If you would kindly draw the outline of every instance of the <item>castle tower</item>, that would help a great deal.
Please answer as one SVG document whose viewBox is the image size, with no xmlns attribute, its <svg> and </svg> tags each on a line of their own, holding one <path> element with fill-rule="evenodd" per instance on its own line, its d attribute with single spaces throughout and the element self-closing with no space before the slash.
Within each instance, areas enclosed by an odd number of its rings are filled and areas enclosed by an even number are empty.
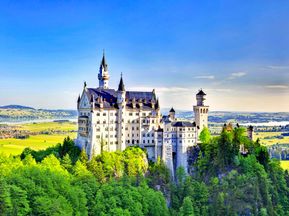
<svg viewBox="0 0 289 216">
<path fill-rule="evenodd" d="M 172 121 L 175 120 L 175 111 L 173 107 L 172 107 L 169 112 L 169 117 Z"/>
<path fill-rule="evenodd" d="M 108 69 L 108 65 L 106 63 L 105 55 L 103 52 L 103 57 L 101 63 L 98 76 L 99 84 L 99 88 L 102 88 L 107 89 L 108 87 L 109 78 Z"/>
<path fill-rule="evenodd" d="M 199 127 L 198 135 L 201 132 L 204 127 L 208 127 L 208 112 L 209 106 L 205 106 L 204 103 L 205 98 L 206 94 L 201 89 L 196 95 L 197 105 L 193 107 L 195 116 L 195 122 L 197 127 Z"/>
<path fill-rule="evenodd" d="M 118 140 L 118 144 L 119 150 L 123 151 L 126 147 L 125 140 L 125 119 L 126 121 L 125 115 L 125 111 L 126 103 L 125 98 L 126 94 L 125 87 L 123 82 L 122 75 L 121 76 L 121 77 L 118 88 L 117 95 L 117 104 L 119 109 L 118 110 L 118 136 L 117 134 Z"/>
<path fill-rule="evenodd" d="M 252 125 L 250 125 L 247 129 L 247 135 L 250 140 L 253 140 L 253 131 L 254 129 Z"/>
</svg>

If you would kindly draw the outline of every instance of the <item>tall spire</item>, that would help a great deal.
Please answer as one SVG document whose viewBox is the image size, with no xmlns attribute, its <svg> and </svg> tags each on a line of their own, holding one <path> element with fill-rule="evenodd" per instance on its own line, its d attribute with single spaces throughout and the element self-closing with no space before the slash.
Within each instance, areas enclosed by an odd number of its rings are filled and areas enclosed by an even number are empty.
<svg viewBox="0 0 289 216">
<path fill-rule="evenodd" d="M 122 73 L 121 72 L 121 77 L 118 88 L 118 91 L 125 91 L 125 88 L 122 77 Z"/>
<path fill-rule="evenodd" d="M 108 71 L 108 65 L 107 65 L 104 51 L 103 49 L 103 56 L 101 62 L 98 76 L 99 84 L 99 88 L 102 88 L 107 89 L 108 87 L 109 76 Z"/>
<path fill-rule="evenodd" d="M 101 66 L 99 66 L 105 70 L 103 71 L 107 71 L 108 69 L 108 67 L 106 63 L 105 54 L 104 49 L 103 51 L 103 55 L 101 63 Z"/>
</svg>

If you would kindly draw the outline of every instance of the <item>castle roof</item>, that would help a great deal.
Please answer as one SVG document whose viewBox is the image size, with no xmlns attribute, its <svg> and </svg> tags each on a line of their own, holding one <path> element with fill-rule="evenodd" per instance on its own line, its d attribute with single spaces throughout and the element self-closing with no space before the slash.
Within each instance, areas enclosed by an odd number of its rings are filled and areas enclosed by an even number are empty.
<svg viewBox="0 0 289 216">
<path fill-rule="evenodd" d="M 103 52 L 103 57 L 101 62 L 101 66 L 100 67 L 105 69 L 103 70 L 107 71 L 108 68 L 105 57 L 105 55 Z"/>
<path fill-rule="evenodd" d="M 122 75 L 119 83 L 118 90 L 119 91 L 125 91 L 125 89 L 122 77 Z"/>
<path fill-rule="evenodd" d="M 169 112 L 174 112 L 175 114 L 175 110 L 172 108 L 174 107 L 172 107 Z"/>
<path fill-rule="evenodd" d="M 156 106 L 153 108 L 152 104 L 155 103 L 155 94 L 152 92 L 129 91 L 126 91 L 126 98 L 125 96 L 126 104 L 126 108 L 131 109 L 133 108 L 133 102 L 134 100 L 136 104 L 136 108 L 140 108 L 139 104 L 141 103 L 142 109 L 146 110 L 153 109 L 157 109 L 158 107 Z M 103 101 L 103 108 L 118 108 L 117 103 L 117 97 L 118 93 L 119 92 L 114 89 L 93 88 L 88 88 L 87 91 L 90 97 L 93 95 L 94 96 L 95 108 L 100 107 L 98 101 L 98 97 L 102 97 Z"/>
<path fill-rule="evenodd" d="M 173 122 L 172 125 L 174 127 L 195 127 L 195 122 L 193 123 L 186 121 L 175 121 L 177 122 Z"/>
<path fill-rule="evenodd" d="M 203 92 L 202 88 L 200 91 L 199 89 L 199 93 L 198 91 L 197 95 L 202 96 L 207 95 Z"/>
</svg>

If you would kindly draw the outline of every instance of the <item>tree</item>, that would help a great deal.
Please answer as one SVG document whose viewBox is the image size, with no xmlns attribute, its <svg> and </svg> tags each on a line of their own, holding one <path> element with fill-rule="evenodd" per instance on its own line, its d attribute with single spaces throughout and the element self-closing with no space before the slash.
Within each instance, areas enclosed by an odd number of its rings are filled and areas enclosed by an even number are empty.
<svg viewBox="0 0 289 216">
<path fill-rule="evenodd" d="M 19 187 L 15 185 L 11 185 L 10 187 L 10 191 L 12 203 L 12 215 L 29 215 L 30 211 L 31 213 L 31 207 L 30 209 L 29 202 L 27 196 L 27 192 Z"/>
<path fill-rule="evenodd" d="M 10 194 L 8 185 L 7 184 L 4 179 L 0 177 L 0 213 L 6 216 L 10 215 L 10 214 L 12 210 L 12 206 Z"/>
<path fill-rule="evenodd" d="M 195 215 L 194 212 L 193 204 L 190 198 L 191 197 L 185 197 L 183 201 L 182 207 L 180 209 L 180 215 L 183 216 L 193 216 Z"/>
<path fill-rule="evenodd" d="M 33 155 L 29 154 L 27 155 L 26 155 L 24 159 L 22 161 L 24 165 L 31 166 L 36 165 L 36 161 L 35 160 L 32 156 Z"/>
<path fill-rule="evenodd" d="M 84 164 L 86 164 L 88 160 L 88 157 L 86 152 L 84 148 L 83 147 L 80 153 L 79 160 L 79 161 Z"/>
<path fill-rule="evenodd" d="M 72 168 L 72 162 L 68 153 L 66 154 L 65 155 L 61 161 L 61 165 L 68 171 L 71 172 Z"/>
<path fill-rule="evenodd" d="M 211 139 L 211 135 L 209 129 L 206 127 L 204 127 L 199 136 L 199 140 L 200 139 L 202 143 L 209 143 Z"/>
<path fill-rule="evenodd" d="M 92 160 L 88 162 L 87 166 L 89 171 L 94 175 L 98 182 L 103 183 L 105 182 L 106 178 L 105 179 L 105 174 L 104 172 L 102 163 L 95 160 L 97 159 L 93 158 Z"/>
</svg>

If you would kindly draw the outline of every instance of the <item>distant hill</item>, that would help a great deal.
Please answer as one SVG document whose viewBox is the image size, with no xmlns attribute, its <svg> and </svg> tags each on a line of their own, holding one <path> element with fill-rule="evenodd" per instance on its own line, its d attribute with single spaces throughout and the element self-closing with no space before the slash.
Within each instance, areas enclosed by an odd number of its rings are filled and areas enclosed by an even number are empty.
<svg viewBox="0 0 289 216">
<path fill-rule="evenodd" d="M 5 106 L 0 106 L 0 123 L 3 122 L 21 122 L 25 121 L 44 120 L 59 120 L 72 119 L 76 119 L 77 117 L 77 111 L 75 110 L 69 110 L 57 109 L 53 110 L 45 109 L 36 109 L 31 107 L 19 105 L 9 105 Z"/>
<path fill-rule="evenodd" d="M 26 106 L 18 105 L 7 105 L 3 106 L 0 106 L 0 109 L 33 109 L 34 111 L 34 108 Z"/>
<path fill-rule="evenodd" d="M 53 109 L 36 109 L 32 107 L 19 105 L 8 105 L 6 106 L 0 106 L 0 122 L 18 122 L 40 120 L 56 120 L 77 119 L 77 110 Z M 274 121 L 278 122 L 285 121 L 289 121 L 289 113 L 283 112 L 269 113 L 261 112 L 263 113 L 255 112 L 239 112 L 217 111 L 209 112 L 209 122 L 214 123 L 218 123 L 237 122 L 241 124 L 244 123 L 264 123 Z M 189 111 L 183 110 L 176 110 L 176 117 L 180 118 L 193 120 L 194 116 L 193 110 Z M 169 109 L 165 108 L 160 110 L 164 115 L 168 115 Z"/>
<path fill-rule="evenodd" d="M 289 121 L 289 112 L 273 112 L 275 113 L 267 112 L 245 112 L 215 111 L 211 111 L 208 118 L 209 122 L 220 123 L 234 122 L 243 124 L 244 123 L 259 123 L 274 122 Z M 189 119 L 193 119 L 194 115 L 193 111 L 176 110 L 176 117 L 180 118 Z M 168 114 L 169 109 L 161 109 L 162 113 L 166 115 Z"/>
</svg>

